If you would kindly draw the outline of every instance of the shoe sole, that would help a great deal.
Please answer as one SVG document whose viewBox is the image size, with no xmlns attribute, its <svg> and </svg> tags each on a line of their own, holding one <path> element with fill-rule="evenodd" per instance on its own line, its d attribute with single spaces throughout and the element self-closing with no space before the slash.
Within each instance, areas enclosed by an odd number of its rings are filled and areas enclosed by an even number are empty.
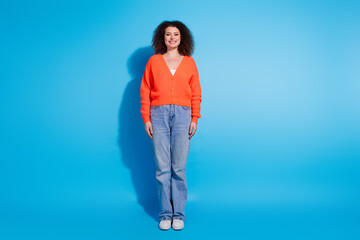
<svg viewBox="0 0 360 240">
<path fill-rule="evenodd" d="M 159 225 L 158 227 L 159 229 L 165 231 L 170 229 L 172 227 L 170 226 L 167 228 L 161 228 Z"/>
<path fill-rule="evenodd" d="M 169 230 L 171 228 L 165 228 L 165 229 L 163 228 L 159 228 L 160 230 L 165 231 Z"/>
<path fill-rule="evenodd" d="M 162 228 L 159 226 L 158 226 L 160 230 L 169 230 L 171 228 L 171 224 L 168 228 Z"/>
<path fill-rule="evenodd" d="M 178 231 L 184 230 L 182 229 L 184 228 L 176 229 L 178 228 L 173 228 L 173 230 Z"/>
<path fill-rule="evenodd" d="M 178 231 L 182 230 L 184 227 L 180 228 L 176 228 L 172 227 L 173 230 Z"/>
</svg>

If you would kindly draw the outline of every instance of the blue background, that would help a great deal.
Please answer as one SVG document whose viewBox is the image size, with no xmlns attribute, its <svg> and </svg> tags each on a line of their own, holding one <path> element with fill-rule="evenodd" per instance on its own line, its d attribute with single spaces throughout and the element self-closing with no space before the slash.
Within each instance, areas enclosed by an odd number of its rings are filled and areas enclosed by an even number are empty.
<svg viewBox="0 0 360 240">
<path fill-rule="evenodd" d="M 175 239 L 235 236 L 241 239 L 359 239 L 360 184 L 360 1 L 137 1 L 67 1 L 1 1 L 0 6 L 0 78 L 1 120 L 0 211 L 0 239 L 156 239 L 165 236 Z M 187 170 L 189 195 L 186 211 L 186 226 L 182 232 L 157 230 L 157 210 L 154 165 L 150 142 L 145 133 L 140 113 L 139 86 L 146 62 L 152 54 L 151 40 L 154 29 L 163 20 L 181 20 L 191 29 L 195 40 L 194 58 L 199 70 L 203 99 L 197 133 L 192 141 Z"/>
</svg>

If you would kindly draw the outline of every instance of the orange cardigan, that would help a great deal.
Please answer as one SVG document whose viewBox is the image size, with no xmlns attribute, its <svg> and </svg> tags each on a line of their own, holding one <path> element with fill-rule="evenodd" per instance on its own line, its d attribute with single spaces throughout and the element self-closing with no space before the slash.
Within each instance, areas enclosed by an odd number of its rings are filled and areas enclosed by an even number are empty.
<svg viewBox="0 0 360 240">
<path fill-rule="evenodd" d="M 194 59 L 190 56 L 184 56 L 174 75 L 170 71 L 165 61 L 164 57 L 160 54 L 156 54 L 149 59 L 145 68 L 140 88 L 141 104 L 141 112 L 144 123 L 151 121 L 150 118 L 150 106 L 155 106 L 172 104 L 190 107 L 192 108 L 192 114 L 191 112 L 192 120 L 190 121 L 197 123 L 199 118 L 201 117 L 200 113 L 201 91 L 198 70 Z"/>
</svg>

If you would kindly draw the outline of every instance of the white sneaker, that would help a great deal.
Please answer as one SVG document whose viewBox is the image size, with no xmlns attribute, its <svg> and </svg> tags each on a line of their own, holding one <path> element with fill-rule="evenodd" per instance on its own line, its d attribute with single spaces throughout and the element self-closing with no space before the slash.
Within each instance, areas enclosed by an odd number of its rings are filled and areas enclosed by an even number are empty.
<svg viewBox="0 0 360 240">
<path fill-rule="evenodd" d="M 171 225 L 171 221 L 169 220 L 161 220 L 159 224 L 159 228 L 162 230 L 166 230 L 170 229 Z"/>
<path fill-rule="evenodd" d="M 179 219 L 173 219 L 172 226 L 173 229 L 176 230 L 182 230 L 184 227 L 184 221 L 183 221 Z"/>
</svg>

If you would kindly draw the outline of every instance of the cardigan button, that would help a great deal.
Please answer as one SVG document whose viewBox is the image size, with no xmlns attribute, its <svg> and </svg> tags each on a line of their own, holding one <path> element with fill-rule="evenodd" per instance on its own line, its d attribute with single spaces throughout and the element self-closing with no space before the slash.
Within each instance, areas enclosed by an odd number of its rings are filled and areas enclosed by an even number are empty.
<svg viewBox="0 0 360 240">
<path fill-rule="evenodd" d="M 174 88 L 170 89 L 173 91 L 174 91 Z"/>
</svg>

